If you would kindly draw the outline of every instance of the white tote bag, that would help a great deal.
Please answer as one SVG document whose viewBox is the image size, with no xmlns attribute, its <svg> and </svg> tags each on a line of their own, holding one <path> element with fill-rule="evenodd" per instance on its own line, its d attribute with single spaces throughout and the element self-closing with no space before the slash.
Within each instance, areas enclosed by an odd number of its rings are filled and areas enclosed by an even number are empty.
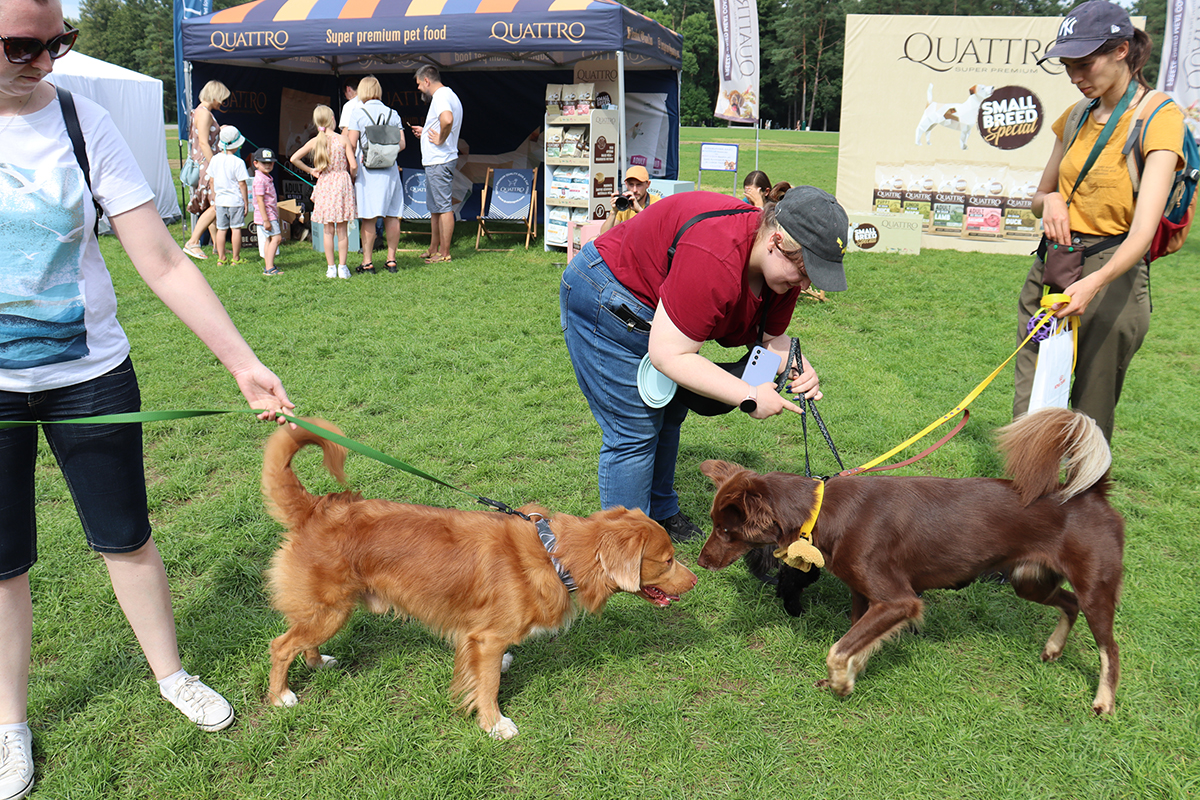
<svg viewBox="0 0 1200 800">
<path fill-rule="evenodd" d="M 1029 414 L 1043 407 L 1069 408 L 1071 383 L 1075 357 L 1075 329 L 1077 318 L 1071 317 L 1069 324 L 1059 321 L 1050 323 L 1054 328 L 1049 337 L 1040 343 L 1037 363 L 1028 410 Z"/>
</svg>

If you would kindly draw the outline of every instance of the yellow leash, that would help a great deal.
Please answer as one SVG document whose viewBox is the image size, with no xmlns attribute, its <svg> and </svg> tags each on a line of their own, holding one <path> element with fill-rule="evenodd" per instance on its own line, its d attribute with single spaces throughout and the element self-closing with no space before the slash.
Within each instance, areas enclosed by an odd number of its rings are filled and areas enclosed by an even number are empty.
<svg viewBox="0 0 1200 800">
<path fill-rule="evenodd" d="M 966 409 L 970 404 L 998 375 L 1026 344 L 1054 317 L 1048 312 L 1040 319 L 1027 336 L 1017 347 L 1009 357 L 967 395 L 954 408 L 919 432 L 884 454 L 856 468 L 845 471 L 842 475 L 851 475 L 865 471 L 892 457 Z M 1048 309 L 1056 303 L 1070 302 L 1070 297 L 1064 294 L 1046 294 L 1040 301 L 1042 308 Z M 1070 324 L 1076 347 L 1078 332 L 1078 317 L 1071 317 Z"/>
</svg>

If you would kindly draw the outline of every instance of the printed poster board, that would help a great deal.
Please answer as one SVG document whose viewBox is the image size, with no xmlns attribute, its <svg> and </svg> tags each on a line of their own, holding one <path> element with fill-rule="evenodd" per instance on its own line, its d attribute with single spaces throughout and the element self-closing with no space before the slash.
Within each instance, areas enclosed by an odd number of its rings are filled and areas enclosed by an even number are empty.
<svg viewBox="0 0 1200 800">
<path fill-rule="evenodd" d="M 1031 253 L 1041 235 L 1041 222 L 1032 215 L 1032 199 L 1055 140 L 1051 125 L 1082 97 L 1055 59 L 1038 66 L 1037 59 L 1055 39 L 1062 17 L 960 17 L 851 14 L 847 16 L 837 197 L 850 214 L 911 215 L 922 220 L 921 247 L 1019 254 Z M 1135 26 L 1144 27 L 1144 17 L 1134 17 Z"/>
</svg>

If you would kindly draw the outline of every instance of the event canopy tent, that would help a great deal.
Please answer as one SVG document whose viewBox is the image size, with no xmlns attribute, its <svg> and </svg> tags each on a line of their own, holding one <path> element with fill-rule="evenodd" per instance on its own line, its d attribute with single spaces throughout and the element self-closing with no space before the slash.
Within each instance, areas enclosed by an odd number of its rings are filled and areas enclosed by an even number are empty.
<svg viewBox="0 0 1200 800">
<path fill-rule="evenodd" d="M 657 98 L 669 134 L 661 157 L 667 178 L 678 175 L 679 78 L 683 43 L 679 35 L 651 19 L 610 0 L 257 0 L 181 22 L 183 56 L 191 76 L 183 103 L 192 108 L 200 85 L 211 79 L 222 80 L 234 93 L 219 117 L 268 141 L 269 118 L 281 118 L 280 96 L 301 92 L 336 107 L 342 102 L 337 80 L 345 75 L 375 74 L 383 84 L 384 100 L 410 122 L 424 120 L 423 105 L 413 86 L 412 73 L 423 64 L 435 64 L 465 105 L 463 135 L 473 155 L 527 152 L 540 147 L 537 138 L 544 115 L 544 89 L 547 83 L 576 83 L 575 64 L 614 63 L 619 97 L 641 94 Z M 416 147 L 401 153 L 401 166 L 420 165 Z M 623 136 L 618 145 L 622 162 L 625 156 Z M 280 151 L 289 150 L 281 135 Z M 625 106 L 619 112 L 624 130 Z"/>
<path fill-rule="evenodd" d="M 446 69 L 487 68 L 559 68 L 607 53 L 622 52 L 626 67 L 680 69 L 682 41 L 679 35 L 658 23 L 611 0 L 259 0 L 182 22 L 184 59 L 310 72 L 363 72 L 412 70 L 428 62 Z"/>
<path fill-rule="evenodd" d="M 55 62 L 51 82 L 94 101 L 106 109 L 129 146 L 145 178 L 155 195 L 159 216 L 168 221 L 179 219 L 181 213 L 175 193 L 175 186 L 166 155 L 166 146 L 162 81 L 83 54 L 77 51 L 72 51 Z"/>
</svg>

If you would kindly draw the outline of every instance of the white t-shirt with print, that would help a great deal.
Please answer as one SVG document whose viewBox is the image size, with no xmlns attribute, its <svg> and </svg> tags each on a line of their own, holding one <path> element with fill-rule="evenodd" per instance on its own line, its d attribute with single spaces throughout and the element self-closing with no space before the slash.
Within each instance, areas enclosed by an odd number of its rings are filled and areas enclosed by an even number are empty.
<svg viewBox="0 0 1200 800">
<path fill-rule="evenodd" d="M 239 183 L 243 182 L 247 183 L 247 194 L 250 189 L 250 177 L 245 161 L 238 155 L 228 152 L 221 152 L 214 155 L 208 169 L 208 175 L 213 178 L 214 194 L 213 205 L 220 207 L 243 207 L 243 195 Z"/>
<path fill-rule="evenodd" d="M 422 161 L 423 166 L 429 166 L 456 162 L 458 156 L 458 144 L 463 115 L 461 102 L 455 93 L 448 87 L 443 85 L 433 95 L 421 137 Z M 441 128 L 440 118 L 441 112 L 450 110 L 453 116 L 451 132 L 441 145 L 435 145 L 429 138 L 431 130 L 436 138 Z"/>
<path fill-rule="evenodd" d="M 119 365 L 129 353 L 129 343 L 117 320 L 115 292 L 94 233 L 95 213 L 56 98 L 45 109 L 8 120 L 0 137 L 0 390 L 24 393 L 56 389 L 94 379 Z M 92 189 L 110 218 L 155 199 L 132 153 L 105 110 L 90 100 L 75 93 L 75 102 L 86 146 Z"/>
</svg>

